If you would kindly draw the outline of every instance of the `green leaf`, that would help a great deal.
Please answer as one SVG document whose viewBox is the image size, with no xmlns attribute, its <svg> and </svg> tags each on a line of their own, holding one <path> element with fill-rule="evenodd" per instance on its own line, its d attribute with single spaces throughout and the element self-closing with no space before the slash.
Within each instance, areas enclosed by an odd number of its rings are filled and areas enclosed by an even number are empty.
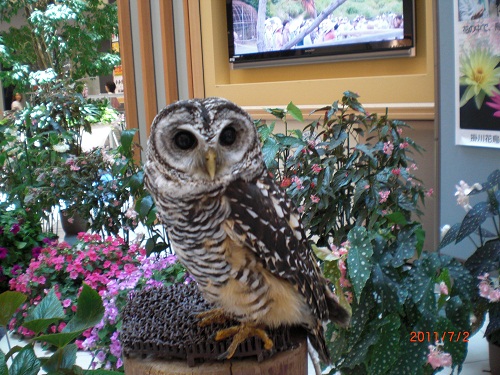
<svg viewBox="0 0 500 375">
<path fill-rule="evenodd" d="M 439 246 L 439 250 L 443 248 L 451 243 L 455 242 L 457 235 L 461 225 L 461 223 L 456 223 L 447 231 L 445 235 L 442 239 Z"/>
<path fill-rule="evenodd" d="M 132 148 L 133 141 L 136 131 L 137 133 L 137 129 L 128 129 L 122 131 L 120 141 L 123 152 L 126 155 L 130 154 Z"/>
<path fill-rule="evenodd" d="M 102 300 L 97 291 L 94 290 L 86 284 L 83 284 L 83 287 L 77 301 L 77 309 L 76 314 L 68 323 L 62 332 L 63 333 L 89 329 L 100 322 L 104 314 L 104 309 Z"/>
<path fill-rule="evenodd" d="M 14 314 L 21 305 L 26 301 L 27 297 L 23 294 L 19 292 L 10 291 L 6 291 L 0 294 L 0 325 L 6 327 Z"/>
<path fill-rule="evenodd" d="M 481 224 L 491 215 L 491 210 L 490 205 L 486 202 L 479 202 L 468 212 L 463 220 L 459 230 L 457 234 L 456 243 L 460 242 L 466 237 L 478 229 Z"/>
<path fill-rule="evenodd" d="M 366 331 L 366 335 L 361 338 L 351 349 L 348 353 L 343 364 L 346 368 L 352 368 L 359 364 L 362 364 L 365 360 L 369 348 L 377 342 L 379 337 L 379 332 L 375 330 Z"/>
<path fill-rule="evenodd" d="M 498 239 L 487 241 L 483 246 L 476 249 L 476 251 L 469 257 L 465 263 L 465 266 L 470 272 L 474 277 L 476 277 L 482 274 L 491 272 L 498 269 L 500 260 L 500 240 Z"/>
<path fill-rule="evenodd" d="M 280 119 L 281 120 L 283 120 L 285 117 L 285 110 L 278 108 L 265 108 L 266 112 L 267 112 Z"/>
<path fill-rule="evenodd" d="M 404 292 L 399 290 L 401 286 L 395 281 L 386 275 L 378 264 L 375 264 L 372 273 L 374 288 L 380 298 L 380 302 L 384 311 L 395 311 L 393 310 L 401 311 L 405 296 Z"/>
<path fill-rule="evenodd" d="M 155 204 L 153 198 L 149 195 L 141 199 L 139 203 L 139 207 L 135 207 L 141 217 L 146 217 L 154 206 Z"/>
<path fill-rule="evenodd" d="M 400 337 L 399 328 L 401 323 L 398 315 L 389 315 L 383 320 L 387 321 L 381 326 L 379 339 L 374 346 L 371 356 L 372 359 L 369 374 L 374 375 L 382 375 L 387 374 L 388 370 L 392 368 L 399 356 L 400 346 Z"/>
<path fill-rule="evenodd" d="M 6 361 L 6 357 L 4 353 L 0 350 L 0 375 L 9 375 Z"/>
<path fill-rule="evenodd" d="M 396 248 L 394 253 L 394 257 L 392 261 L 393 267 L 398 267 L 404 264 L 406 260 L 411 258 L 415 255 L 417 242 L 417 238 L 415 234 L 414 228 L 408 228 L 406 227 L 400 231 L 397 236 Z"/>
<path fill-rule="evenodd" d="M 74 331 L 66 333 L 61 332 L 61 333 L 48 334 L 40 335 L 32 339 L 41 343 L 47 343 L 53 345 L 58 348 L 62 348 L 64 347 L 77 338 L 86 330 L 82 329 L 80 330 Z"/>
<path fill-rule="evenodd" d="M 392 222 L 392 223 L 403 226 L 403 225 L 407 225 L 408 223 L 403 213 L 399 211 L 395 212 L 394 212 L 384 216 Z"/>
<path fill-rule="evenodd" d="M 435 290 L 435 276 L 441 263 L 435 254 L 431 254 L 418 261 L 414 262 L 411 272 L 411 276 L 408 280 L 409 295 L 421 313 L 432 314 L 437 312 Z"/>
<path fill-rule="evenodd" d="M 371 273 L 372 267 L 371 257 L 373 254 L 373 249 L 367 232 L 364 227 L 355 227 L 348 233 L 348 240 L 350 241 L 351 247 L 348 254 L 347 260 L 349 276 L 353 286 L 358 302 L 362 291 Z"/>
<path fill-rule="evenodd" d="M 61 333 L 41 335 L 33 339 L 37 341 L 49 343 L 59 348 L 63 347 L 78 337 L 87 329 L 92 327 L 101 321 L 104 314 L 104 309 L 101 298 L 98 293 L 87 285 L 83 283 L 83 287 L 77 302 L 77 309 L 76 314 L 68 323 Z"/>
<path fill-rule="evenodd" d="M 50 325 L 55 323 L 64 318 L 64 313 L 62 305 L 55 293 L 54 289 L 51 289 L 49 293 L 42 300 L 28 316 L 24 321 L 23 326 L 33 331 L 37 334 L 47 329 Z"/>
<path fill-rule="evenodd" d="M 77 352 L 77 346 L 74 344 L 71 344 L 59 349 L 49 357 L 47 361 L 43 364 L 43 368 L 47 373 L 51 373 L 59 371 L 61 369 L 71 369 L 76 362 Z"/>
<path fill-rule="evenodd" d="M 280 150 L 281 146 L 272 138 L 268 138 L 266 142 L 263 144 L 262 149 L 263 158 L 265 163 L 268 168 L 275 162 L 276 156 Z"/>
<path fill-rule="evenodd" d="M 37 375 L 40 369 L 40 361 L 36 356 L 33 349 L 32 345 L 28 344 L 17 354 L 13 360 L 9 370 L 9 375 Z"/>
<path fill-rule="evenodd" d="M 291 116 L 295 119 L 300 122 L 303 122 L 303 116 L 301 110 L 297 107 L 291 102 L 290 102 L 287 107 L 286 110 L 288 114 L 289 112 Z"/>
</svg>

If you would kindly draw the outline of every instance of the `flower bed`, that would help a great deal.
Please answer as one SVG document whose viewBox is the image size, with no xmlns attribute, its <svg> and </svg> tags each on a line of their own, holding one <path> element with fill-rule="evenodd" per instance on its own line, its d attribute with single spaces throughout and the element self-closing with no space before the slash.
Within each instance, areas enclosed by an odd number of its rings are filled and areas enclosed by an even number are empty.
<svg viewBox="0 0 500 375">
<path fill-rule="evenodd" d="M 103 319 L 97 326 L 84 332 L 82 337 L 75 342 L 79 349 L 92 351 L 95 356 L 94 367 L 101 363 L 106 369 L 122 369 L 119 335 L 121 324 L 119 312 L 126 302 L 128 294 L 131 290 L 146 287 L 153 287 L 178 282 L 187 281 L 184 269 L 178 264 L 174 255 L 156 256 L 146 256 L 146 250 L 137 244 L 127 244 L 121 237 L 111 237 L 103 238 L 97 234 L 79 233 L 77 242 L 72 246 L 65 242 L 50 240 L 37 257 L 32 259 L 27 270 L 10 281 L 11 289 L 28 295 L 28 301 L 10 324 L 9 328 L 28 338 L 34 333 L 22 326 L 23 319 L 42 299 L 53 287 L 67 314 L 66 321 L 49 327 L 47 332 L 61 332 L 76 310 L 75 302 L 84 283 L 96 290 L 103 300 L 105 311 Z"/>
</svg>

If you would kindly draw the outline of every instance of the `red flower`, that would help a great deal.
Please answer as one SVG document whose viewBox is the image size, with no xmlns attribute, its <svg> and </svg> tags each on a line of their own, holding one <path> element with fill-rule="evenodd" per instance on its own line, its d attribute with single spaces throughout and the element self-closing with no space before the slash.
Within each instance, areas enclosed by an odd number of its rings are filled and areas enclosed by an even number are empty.
<svg viewBox="0 0 500 375">
<path fill-rule="evenodd" d="M 287 177 L 283 179 L 280 185 L 282 188 L 286 188 L 290 186 L 292 183 L 292 179 Z"/>
</svg>

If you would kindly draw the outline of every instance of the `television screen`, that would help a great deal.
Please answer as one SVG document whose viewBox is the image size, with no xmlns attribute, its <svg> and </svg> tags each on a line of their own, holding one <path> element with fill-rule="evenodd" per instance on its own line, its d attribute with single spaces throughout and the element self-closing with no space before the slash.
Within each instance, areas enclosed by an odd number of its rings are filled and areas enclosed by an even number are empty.
<svg viewBox="0 0 500 375">
<path fill-rule="evenodd" d="M 264 2 L 257 0 L 227 0 L 228 40 L 230 62 L 235 68 L 342 60 L 350 59 L 407 56 L 414 55 L 415 36 L 413 0 L 386 0 L 382 1 L 364 0 L 268 0 Z"/>
</svg>

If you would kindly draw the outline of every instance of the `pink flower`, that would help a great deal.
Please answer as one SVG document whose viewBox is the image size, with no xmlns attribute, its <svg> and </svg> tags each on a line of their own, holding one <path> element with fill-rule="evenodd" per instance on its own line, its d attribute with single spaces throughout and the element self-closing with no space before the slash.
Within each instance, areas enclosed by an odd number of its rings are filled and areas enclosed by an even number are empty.
<svg viewBox="0 0 500 375">
<path fill-rule="evenodd" d="M 400 168 L 396 168 L 392 169 L 391 173 L 394 175 L 398 176 L 402 173 L 401 172 Z"/>
<path fill-rule="evenodd" d="M 314 173 L 318 174 L 323 168 L 317 164 L 313 164 L 311 168 Z"/>
<path fill-rule="evenodd" d="M 80 170 L 80 167 L 74 164 L 71 164 L 70 168 L 72 171 L 76 171 Z"/>
<path fill-rule="evenodd" d="M 452 358 L 450 354 L 442 351 L 440 349 L 441 344 L 436 346 L 430 345 L 429 347 L 428 362 L 432 367 L 434 369 L 441 367 L 448 367 L 452 365 Z"/>
<path fill-rule="evenodd" d="M 0 259 L 3 259 L 7 257 L 8 249 L 4 247 L 0 247 Z"/>
<path fill-rule="evenodd" d="M 479 293 L 481 297 L 486 298 L 488 298 L 490 294 L 490 291 L 491 287 L 489 282 L 484 280 L 480 282 L 479 287 L 480 293 Z"/>
<path fill-rule="evenodd" d="M 379 203 L 383 203 L 386 202 L 390 194 L 390 192 L 388 189 L 387 191 L 383 191 L 379 192 L 379 194 L 380 198 Z"/>
<path fill-rule="evenodd" d="M 433 196 L 434 192 L 432 188 L 430 188 L 430 189 L 426 191 L 425 195 L 428 197 L 429 197 Z"/>
<path fill-rule="evenodd" d="M 389 141 L 387 142 L 385 142 L 383 146 L 383 152 L 387 155 L 391 155 L 393 151 L 394 147 L 394 145 Z"/>
<path fill-rule="evenodd" d="M 63 300 L 62 304 L 64 308 L 66 308 L 70 306 L 72 301 L 70 299 L 67 299 Z"/>
<path fill-rule="evenodd" d="M 317 196 L 313 194 L 310 197 L 311 201 L 314 203 L 318 203 L 320 202 L 320 198 Z"/>
<path fill-rule="evenodd" d="M 405 141 L 405 142 L 400 143 L 399 146 L 400 149 L 405 149 L 409 147 L 409 143 Z"/>
<path fill-rule="evenodd" d="M 493 289 L 489 291 L 491 292 L 490 293 L 488 297 L 488 298 L 490 302 L 496 302 L 500 301 L 500 290 L 498 289 Z"/>
<path fill-rule="evenodd" d="M 450 294 L 449 293 L 448 288 L 445 282 L 443 281 L 441 281 L 439 285 L 439 289 L 441 294 L 446 295 Z"/>
<path fill-rule="evenodd" d="M 293 176 L 292 178 L 292 182 L 295 183 L 298 190 L 302 190 L 304 188 L 302 184 L 302 180 L 297 176 Z"/>
<path fill-rule="evenodd" d="M 492 102 L 486 102 L 487 105 L 495 110 L 495 111 L 493 114 L 493 116 L 498 117 L 500 117 L 500 94 L 496 93 L 491 97 Z"/>
</svg>

